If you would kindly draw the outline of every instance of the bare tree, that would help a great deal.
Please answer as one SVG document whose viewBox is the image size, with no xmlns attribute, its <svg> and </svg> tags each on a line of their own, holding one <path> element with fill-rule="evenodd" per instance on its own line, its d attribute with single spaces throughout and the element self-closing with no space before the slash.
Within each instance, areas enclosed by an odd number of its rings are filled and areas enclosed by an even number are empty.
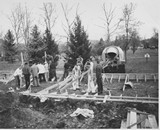
<svg viewBox="0 0 160 130">
<path fill-rule="evenodd" d="M 0 38 L 4 37 L 3 36 L 3 32 L 1 30 L 0 34 Z"/>
<path fill-rule="evenodd" d="M 122 27 L 121 29 L 125 31 L 125 40 L 124 47 L 123 49 L 125 53 L 125 58 L 127 63 L 127 53 L 126 55 L 128 48 L 129 44 L 132 39 L 134 33 L 136 29 L 140 24 L 140 22 L 133 18 L 133 16 L 135 9 L 136 5 L 132 3 L 131 3 L 129 4 L 124 5 L 123 10 L 123 18 L 122 16 L 123 21 L 123 25 L 120 27 Z"/>
<path fill-rule="evenodd" d="M 11 16 L 8 17 L 10 21 L 13 28 L 14 33 L 16 42 L 18 45 L 19 41 L 19 40 L 21 36 L 21 32 L 22 20 L 23 16 L 21 12 L 22 12 L 21 8 L 22 9 L 20 4 L 19 3 L 15 9 L 11 11 Z"/>
<path fill-rule="evenodd" d="M 68 40 L 69 35 L 71 32 L 71 28 L 76 18 L 75 16 L 74 18 L 71 22 L 69 19 L 69 15 L 71 10 L 73 10 L 74 5 L 69 8 L 67 4 L 66 4 L 64 8 L 64 6 L 61 2 L 61 6 L 64 14 L 65 20 L 67 25 L 65 26 L 63 22 L 62 25 L 63 23 L 63 28 L 67 35 L 67 42 Z M 76 17 L 78 14 L 78 8 L 79 4 L 78 3 L 76 10 Z"/>
<path fill-rule="evenodd" d="M 101 26 L 103 28 L 106 30 L 107 30 L 107 43 L 109 43 L 112 35 L 115 33 L 118 28 L 120 23 L 122 20 L 123 19 L 119 19 L 118 22 L 114 23 L 113 22 L 115 17 L 114 12 L 115 12 L 115 8 L 112 8 L 112 5 L 109 6 L 111 7 L 107 9 L 105 3 L 103 3 L 102 7 L 104 14 L 105 18 L 102 18 L 103 22 L 104 20 L 105 25 L 103 27 Z"/>
<path fill-rule="evenodd" d="M 56 11 L 56 7 L 55 3 L 54 5 L 51 3 L 43 3 L 43 8 L 42 9 L 44 13 L 43 17 L 45 24 L 46 28 L 48 28 L 48 29 L 51 33 L 51 30 L 54 26 L 56 22 L 58 16 L 57 16 Z"/>
<path fill-rule="evenodd" d="M 21 31 L 22 37 L 24 41 L 24 42 L 26 46 L 29 40 L 30 34 L 31 25 L 32 23 L 31 16 L 31 12 L 29 12 L 27 7 L 25 4 L 25 7 L 23 11 L 21 12 L 23 17 L 22 18 L 22 24 Z"/>
</svg>

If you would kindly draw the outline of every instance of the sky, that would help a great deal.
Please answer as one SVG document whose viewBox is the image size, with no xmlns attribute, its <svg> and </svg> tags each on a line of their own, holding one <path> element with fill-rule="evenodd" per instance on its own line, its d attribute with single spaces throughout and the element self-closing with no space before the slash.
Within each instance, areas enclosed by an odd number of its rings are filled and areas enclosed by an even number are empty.
<svg viewBox="0 0 160 130">
<path fill-rule="evenodd" d="M 137 5 L 134 14 L 134 18 L 142 23 L 138 29 L 139 35 L 143 38 L 150 38 L 153 34 L 153 28 L 155 28 L 159 29 L 160 19 L 160 14 L 159 16 L 160 9 L 159 4 L 160 6 L 160 1 L 158 0 L 0 0 L 0 18 L 1 16 L 0 25 L 0 32 L 3 32 L 3 34 L 6 34 L 7 30 L 10 29 L 12 30 L 11 24 L 8 18 L 11 14 L 11 10 L 13 10 L 17 5 L 19 2 L 23 6 L 26 4 L 31 14 L 33 21 L 33 25 L 37 24 L 43 34 L 45 28 L 42 16 L 43 14 L 41 7 L 42 8 L 44 2 L 51 2 L 56 5 L 56 14 L 58 17 L 55 25 L 53 29 L 52 27 L 52 32 L 57 39 L 61 36 L 66 36 L 66 34 L 64 30 L 64 25 L 66 25 L 66 23 L 62 9 L 61 4 L 62 2 L 64 6 L 65 5 L 68 5 L 68 7 L 73 7 L 69 14 L 69 21 L 73 21 L 75 14 L 77 5 L 79 4 L 78 9 L 78 14 L 80 14 L 80 19 L 81 17 L 82 24 L 88 35 L 90 40 L 98 40 L 101 38 L 106 39 L 106 31 L 103 27 L 99 27 L 104 25 L 104 23 L 102 19 L 104 19 L 104 13 L 102 8 L 103 2 L 108 8 L 112 5 L 113 8 L 115 8 L 115 18 L 113 22 L 113 23 L 117 21 L 122 15 L 122 9 L 125 3 L 126 4 L 131 2 Z M 61 38 L 62 41 L 65 38 Z"/>
</svg>

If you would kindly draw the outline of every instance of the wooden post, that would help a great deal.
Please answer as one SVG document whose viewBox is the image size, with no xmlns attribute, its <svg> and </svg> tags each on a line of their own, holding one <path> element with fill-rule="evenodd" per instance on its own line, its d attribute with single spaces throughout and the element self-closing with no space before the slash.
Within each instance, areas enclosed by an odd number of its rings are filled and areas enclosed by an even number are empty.
<svg viewBox="0 0 160 130">
<path fill-rule="evenodd" d="M 155 116 L 153 115 L 148 115 L 148 119 L 152 129 L 153 127 L 154 129 L 158 128 L 157 122 Z"/>
<path fill-rule="evenodd" d="M 154 75 L 154 82 L 156 82 L 156 77 L 154 73 L 153 77 Z"/>
<path fill-rule="evenodd" d="M 21 51 L 21 65 L 24 65 L 24 61 L 23 54 Z"/>
<path fill-rule="evenodd" d="M 119 75 L 118 79 L 118 83 L 119 81 L 120 83 L 121 75 Z"/>
<path fill-rule="evenodd" d="M 138 76 L 136 73 L 136 81 L 138 82 L 139 81 Z"/>
<path fill-rule="evenodd" d="M 46 50 L 44 53 L 45 58 L 45 62 L 47 62 L 46 57 L 47 59 Z"/>
<path fill-rule="evenodd" d="M 136 112 L 131 110 L 129 116 L 129 121 L 128 119 L 128 115 L 127 118 L 127 127 L 129 127 L 132 129 L 137 129 L 137 124 L 134 123 L 138 122 L 137 121 L 137 113 Z M 132 125 L 134 126 L 131 127 L 130 126 Z M 134 125 L 133 124 L 135 124 L 136 125 Z"/>
<path fill-rule="evenodd" d="M 147 81 L 146 77 L 146 73 L 144 76 L 145 79 L 145 83 Z"/>
<path fill-rule="evenodd" d="M 129 82 L 129 74 L 127 74 L 127 82 Z"/>
<path fill-rule="evenodd" d="M 113 75 L 113 73 L 110 80 L 110 83 L 112 83 Z"/>
<path fill-rule="evenodd" d="M 128 74 L 126 74 L 125 82 L 124 83 L 123 88 L 123 92 L 125 89 L 126 85 L 125 85 L 128 79 Z"/>
</svg>

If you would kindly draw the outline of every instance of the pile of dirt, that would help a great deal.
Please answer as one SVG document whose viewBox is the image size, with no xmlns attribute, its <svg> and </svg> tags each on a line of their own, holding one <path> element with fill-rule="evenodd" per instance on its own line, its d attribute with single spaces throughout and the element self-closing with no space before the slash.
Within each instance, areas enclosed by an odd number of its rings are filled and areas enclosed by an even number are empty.
<svg viewBox="0 0 160 130">
<path fill-rule="evenodd" d="M 121 120 L 125 118 L 126 118 L 127 112 L 127 107 L 137 108 L 137 110 L 144 111 L 155 115 L 158 122 L 158 105 L 153 104 L 131 103 L 115 103 L 113 102 L 101 103 L 93 101 L 83 101 L 70 99 L 64 100 L 47 99 L 45 102 L 41 103 L 39 98 L 35 97 L 20 95 L 19 95 L 15 93 L 6 93 L 0 92 L 0 128 L 81 128 L 85 129 L 100 128 L 120 128 Z M 94 118 L 84 118 L 83 116 L 73 117 L 70 116 L 77 108 L 93 110 L 94 114 Z"/>
</svg>

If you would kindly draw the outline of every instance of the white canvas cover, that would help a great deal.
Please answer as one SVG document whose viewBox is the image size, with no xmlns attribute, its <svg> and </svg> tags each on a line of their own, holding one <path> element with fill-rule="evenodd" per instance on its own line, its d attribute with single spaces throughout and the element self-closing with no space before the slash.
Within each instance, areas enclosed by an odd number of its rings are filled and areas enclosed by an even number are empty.
<svg viewBox="0 0 160 130">
<path fill-rule="evenodd" d="M 125 62 L 125 56 L 123 50 L 118 46 L 110 46 L 108 47 L 107 47 L 103 50 L 102 55 L 103 62 L 104 61 L 106 61 L 105 54 L 108 53 L 116 53 L 114 54 L 118 55 L 120 62 Z"/>
</svg>

